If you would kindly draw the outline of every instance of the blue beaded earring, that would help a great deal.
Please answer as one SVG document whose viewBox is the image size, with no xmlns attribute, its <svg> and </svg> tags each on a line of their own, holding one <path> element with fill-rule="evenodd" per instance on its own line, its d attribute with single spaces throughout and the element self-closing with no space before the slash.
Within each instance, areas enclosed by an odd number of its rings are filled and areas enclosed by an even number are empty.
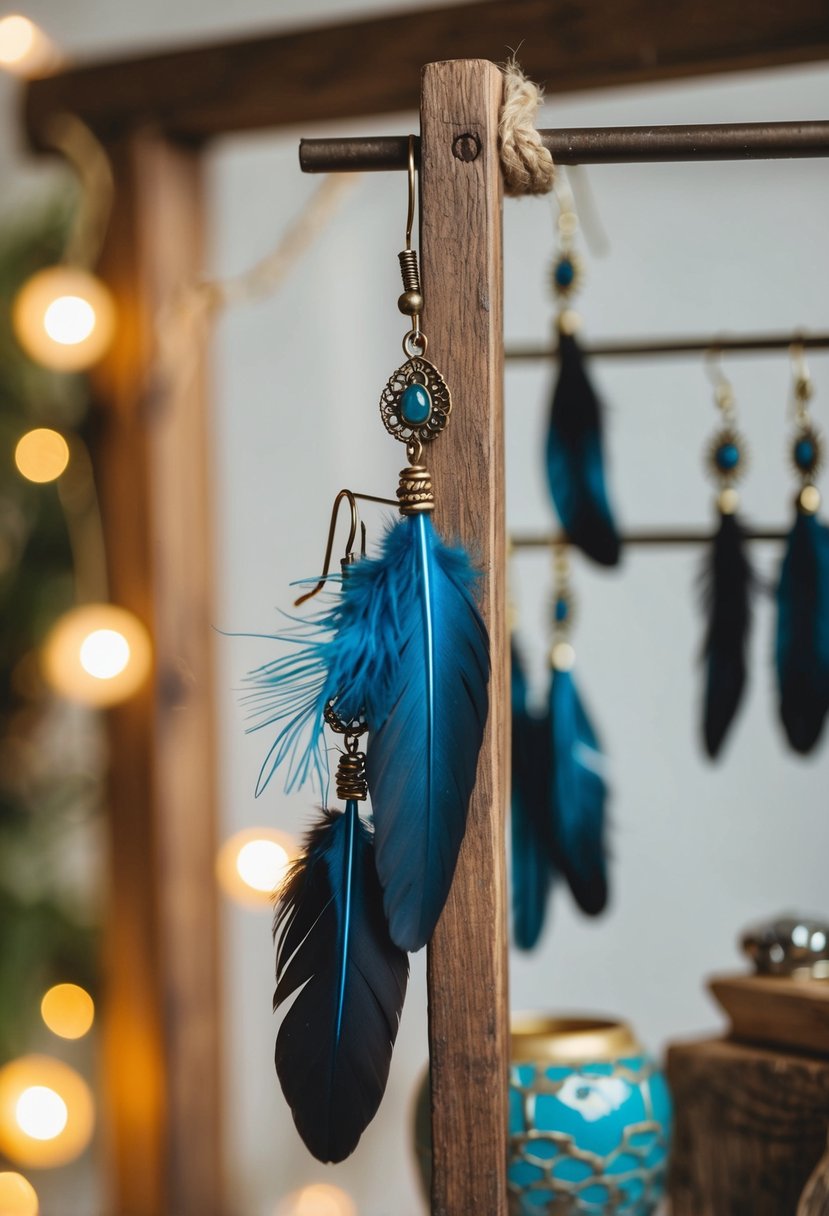
<svg viewBox="0 0 829 1216">
<path fill-rule="evenodd" d="M 809 405 L 814 391 L 801 345 L 791 348 L 794 367 L 793 402 L 796 429 L 790 447 L 792 465 L 801 483 L 796 500 L 796 519 L 789 533 L 777 591 L 776 664 L 780 717 L 791 748 L 802 754 L 808 753 L 819 739 L 829 706 L 829 529 L 816 518 L 821 496 L 814 482 L 823 460 L 823 440 L 812 422 Z"/>
<path fill-rule="evenodd" d="M 754 582 L 748 558 L 745 533 L 737 513 L 739 498 L 734 484 L 743 476 L 746 465 L 746 451 L 743 439 L 736 428 L 735 392 L 719 366 L 719 352 L 715 350 L 708 355 L 707 369 L 714 386 L 714 396 L 721 422 L 708 447 L 706 461 L 708 471 L 718 490 L 716 504 L 719 520 L 703 573 L 703 606 L 707 622 L 703 651 L 704 685 L 702 724 L 706 753 L 713 758 L 718 755 L 742 699 L 746 680 L 746 655 L 751 622 L 750 597 Z"/>
<path fill-rule="evenodd" d="M 620 555 L 620 540 L 606 485 L 602 415 L 603 407 L 588 376 L 584 356 L 576 336 L 581 320 L 570 306 L 583 278 L 582 262 L 574 247 L 578 221 L 571 195 L 559 186 L 556 191 L 559 204 L 559 247 L 552 269 L 552 286 L 558 307 L 557 322 L 559 372 L 552 398 L 546 444 L 546 472 L 552 500 L 568 540 L 596 562 L 610 566 L 618 564 Z"/>
</svg>

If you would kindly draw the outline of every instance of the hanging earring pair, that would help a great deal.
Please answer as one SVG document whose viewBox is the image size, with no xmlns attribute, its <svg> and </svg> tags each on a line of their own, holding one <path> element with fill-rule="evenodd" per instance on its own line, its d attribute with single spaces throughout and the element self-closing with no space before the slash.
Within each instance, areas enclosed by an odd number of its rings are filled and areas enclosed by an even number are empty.
<svg viewBox="0 0 829 1216">
<path fill-rule="evenodd" d="M 572 194 L 557 184 L 559 246 L 552 270 L 552 284 L 558 307 L 556 320 L 559 369 L 551 404 L 546 444 L 546 472 L 552 500 L 568 540 L 596 562 L 609 566 L 617 565 L 620 557 L 620 539 L 608 493 L 605 469 L 602 406 L 588 375 L 583 354 L 576 335 L 581 321 L 571 304 L 583 278 L 582 262 L 574 247 L 578 224 Z"/>
<path fill-rule="evenodd" d="M 741 702 L 746 682 L 747 650 L 751 621 L 750 598 L 754 581 L 748 558 L 745 532 L 738 515 L 739 497 L 735 485 L 745 472 L 746 452 L 744 440 L 736 428 L 736 406 L 734 392 L 719 363 L 719 352 L 715 349 L 707 356 L 707 370 L 714 387 L 714 401 L 720 415 L 720 425 L 708 446 L 706 464 L 717 489 L 716 507 L 719 519 L 703 574 L 703 606 L 707 621 L 703 652 L 704 673 L 703 734 L 706 751 L 712 759 L 718 755 Z"/>
<path fill-rule="evenodd" d="M 777 591 L 776 667 L 780 716 L 789 743 L 796 752 L 807 754 L 820 738 L 829 705 L 829 530 L 817 517 L 821 499 L 815 481 L 823 460 L 823 441 L 812 422 L 809 405 L 814 391 L 801 345 L 791 348 L 794 366 L 793 401 L 795 432 L 791 444 L 791 461 L 801 484 L 795 500 L 796 518 L 789 533 Z"/>
<path fill-rule="evenodd" d="M 544 714 L 537 718 L 528 710 L 526 678 L 514 646 L 512 690 L 513 723 L 512 826 L 513 934 L 518 947 L 527 950 L 534 948 L 543 928 L 551 888 L 558 874 L 564 877 L 580 910 L 591 916 L 604 911 L 608 896 L 606 848 L 606 805 L 605 760 L 575 683 L 574 673 L 575 653 L 571 640 L 574 602 L 569 583 L 569 565 L 566 546 L 556 546 L 549 694 Z"/>
<path fill-rule="evenodd" d="M 405 289 L 397 305 L 412 323 L 402 342 L 406 359 L 382 392 L 379 412 L 388 432 L 405 444 L 410 463 L 401 472 L 395 500 L 402 518 L 386 532 L 379 557 L 354 559 L 355 522 L 336 592 L 321 611 L 280 636 L 292 651 L 251 674 L 258 715 L 253 729 L 277 729 L 256 789 L 263 791 L 277 767 L 286 767 L 288 790 L 312 782 L 326 798 L 328 766 L 325 725 L 344 738 L 336 789 L 347 805 L 341 814 L 323 811 L 323 823 L 309 835 L 303 855 L 279 895 L 275 924 L 277 943 L 277 1006 L 305 984 L 283 1021 L 277 1041 L 276 1070 L 302 1139 L 319 1160 L 341 1160 L 352 1151 L 382 1098 L 405 985 L 405 952 L 421 948 L 430 939 L 450 889 L 463 835 L 488 708 L 489 651 L 487 633 L 474 599 L 478 575 L 465 551 L 444 544 L 430 522 L 435 492 L 422 452 L 446 427 L 452 407 L 449 387 L 426 355 L 428 343 L 420 325 L 423 298 L 412 236 L 416 191 L 414 140 L 410 136 L 406 246 L 399 256 Z M 371 799 L 373 834 L 359 818 L 359 801 Z"/>
</svg>

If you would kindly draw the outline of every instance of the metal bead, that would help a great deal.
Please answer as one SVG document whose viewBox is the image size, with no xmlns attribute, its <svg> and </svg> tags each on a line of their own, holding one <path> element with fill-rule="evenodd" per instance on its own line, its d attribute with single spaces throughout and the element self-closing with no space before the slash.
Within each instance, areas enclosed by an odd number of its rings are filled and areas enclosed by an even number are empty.
<svg viewBox="0 0 829 1216">
<path fill-rule="evenodd" d="M 424 303 L 422 294 L 414 290 L 407 290 L 398 298 L 398 308 L 401 313 L 411 316 L 419 315 L 422 312 Z"/>
</svg>

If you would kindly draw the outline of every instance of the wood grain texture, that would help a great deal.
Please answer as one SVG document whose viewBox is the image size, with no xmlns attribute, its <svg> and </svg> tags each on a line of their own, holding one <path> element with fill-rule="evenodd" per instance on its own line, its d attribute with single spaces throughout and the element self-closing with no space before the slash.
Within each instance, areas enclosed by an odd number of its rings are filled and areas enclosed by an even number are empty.
<svg viewBox="0 0 829 1216">
<path fill-rule="evenodd" d="M 195 367 L 184 392 L 151 376 L 157 312 L 180 284 L 193 282 L 202 271 L 202 182 L 198 156 L 153 135 L 142 133 L 112 148 L 119 194 L 101 269 L 120 303 L 116 345 L 95 377 L 97 439 L 94 445 L 113 597 L 145 620 L 155 640 L 155 680 L 140 696 L 112 714 L 110 822 L 112 891 L 107 919 L 105 1024 L 104 1028 L 106 1108 L 103 1123 L 110 1141 L 113 1182 L 112 1209 L 122 1216 L 215 1215 L 220 1211 L 218 925 L 214 872 L 215 822 L 210 553 L 204 379 L 187 334 L 173 360 Z"/>
<path fill-rule="evenodd" d="M 413 11 L 356 22 L 317 27 L 75 68 L 28 85 L 26 106 L 29 131 L 36 142 L 47 117 L 68 110 L 77 114 L 107 139 L 136 126 L 151 123 L 178 137 L 197 140 L 238 132 L 416 109 L 422 63 L 461 56 L 502 61 L 517 47 L 526 72 L 553 93 L 773 65 L 820 60 L 829 56 L 829 8 L 824 0 L 753 0 L 687 0 L 679 5 L 653 0 L 481 0 L 469 4 Z"/>
<path fill-rule="evenodd" d="M 797 1210 L 797 1216 L 826 1216 L 829 1212 L 829 1145 L 826 1151 L 813 1172 L 801 1196 Z"/>
<path fill-rule="evenodd" d="M 670 1186 L 673 1216 L 796 1216 L 801 1193 L 825 1149 L 829 1114 L 829 1061 L 722 1040 L 672 1046 L 668 1055 L 668 1077 L 675 1104 L 675 1124 Z"/>
<path fill-rule="evenodd" d="M 829 984 L 824 981 L 801 981 L 785 977 L 745 975 L 715 978 L 709 983 L 710 990 L 731 1019 L 733 1036 L 739 1040 L 779 1046 L 829 1056 Z"/>
<path fill-rule="evenodd" d="M 480 60 L 430 64 L 424 69 L 422 93 L 421 256 L 425 305 L 423 323 L 430 344 L 428 353 L 449 383 L 454 405 L 447 432 L 425 452 L 436 490 L 435 523 L 445 537 L 460 539 L 484 569 L 481 604 L 491 641 L 490 711 L 458 867 L 448 901 L 429 949 L 428 965 L 433 1157 L 432 1210 L 434 1216 L 498 1216 L 506 1212 L 507 1096 L 508 1036 L 505 871 L 507 653 L 505 627 L 504 442 L 503 438 L 502 193 L 497 147 L 497 123 L 502 77 L 493 65 Z M 477 135 L 481 151 L 473 162 L 453 156 L 453 142 L 461 134 Z"/>
</svg>

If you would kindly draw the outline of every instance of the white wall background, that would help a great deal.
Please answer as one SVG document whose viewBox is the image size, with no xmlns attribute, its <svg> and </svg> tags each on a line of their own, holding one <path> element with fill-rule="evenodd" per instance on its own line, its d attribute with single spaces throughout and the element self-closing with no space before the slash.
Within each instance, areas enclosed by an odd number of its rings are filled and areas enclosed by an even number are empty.
<svg viewBox="0 0 829 1216">
<path fill-rule="evenodd" d="M 576 560 L 578 676 L 612 760 L 613 907 L 598 923 L 585 922 L 558 892 L 550 929 L 535 956 L 512 958 L 513 1007 L 605 1011 L 628 1016 L 648 1045 L 717 1028 L 720 1020 L 703 988 L 706 975 L 741 966 L 733 939 L 746 922 L 789 907 L 829 913 L 825 879 L 829 751 L 802 760 L 787 753 L 775 716 L 771 661 L 773 608 L 765 598 L 757 605 L 749 696 L 724 758 L 715 767 L 702 760 L 697 741 L 699 618 L 696 587 L 699 552 L 628 551 L 622 570 L 607 574 Z M 405 184 L 400 174 L 362 178 L 333 225 L 274 299 L 227 315 L 215 339 L 214 523 L 219 554 L 216 623 L 226 629 L 267 632 L 291 599 L 287 584 L 319 567 L 332 495 L 344 484 L 383 494 L 393 489 L 401 453 L 378 424 L 376 398 L 401 353 L 396 254 L 404 220 Z M 612 246 L 607 258 L 588 258 L 588 280 L 579 305 L 590 338 L 827 327 L 826 162 L 783 162 L 605 167 L 590 170 L 590 181 Z M 328 1170 L 311 1160 L 296 1137 L 273 1076 L 272 957 L 268 917 L 227 907 L 225 919 L 228 1169 L 235 1216 L 273 1216 L 280 1197 L 308 1180 L 333 1180 L 353 1194 L 361 1216 L 415 1216 L 421 1209 L 407 1141 L 412 1089 L 426 1059 L 425 958 L 416 957 L 388 1092 L 378 1117 L 350 1162 Z M 700 455 L 716 421 L 701 359 L 597 364 L 592 371 L 605 396 L 615 498 L 626 527 L 705 526 L 713 517 Z M 553 99 L 543 116 L 545 126 L 740 121 L 826 116 L 829 69 L 808 68 Z M 141 7 L 111 0 L 31 0 L 25 10 L 75 54 L 156 43 L 354 12 L 349 4 L 239 0 L 231 9 L 215 0 L 147 0 Z M 212 273 L 236 273 L 268 251 L 317 186 L 297 171 L 296 141 L 307 130 L 227 142 L 211 155 Z M 789 368 L 779 355 L 727 361 L 752 454 L 744 512 L 756 524 L 784 527 L 790 518 L 792 485 L 785 454 Z M 251 791 L 266 740 L 246 735 L 234 692 L 243 673 L 269 653 L 263 642 L 219 640 L 223 832 L 262 822 L 299 832 L 311 817 L 312 801 L 271 791 L 256 804 Z M 554 309 L 546 288 L 554 231 L 550 202 L 509 202 L 505 212 L 506 342 L 547 338 Z M 550 369 L 523 366 L 508 371 L 508 516 L 515 531 L 551 527 L 540 462 Z M 524 643 L 542 689 L 550 563 L 543 554 L 521 554 L 511 570 Z M 0 79 L 3 201 L 9 205 L 37 184 L 13 150 L 14 87 Z M 829 359 L 813 356 L 817 420 L 829 425 Z M 406 115 L 389 121 L 327 125 L 329 132 L 407 131 L 416 120 Z M 760 573 L 773 580 L 780 550 L 756 546 Z"/>
</svg>

